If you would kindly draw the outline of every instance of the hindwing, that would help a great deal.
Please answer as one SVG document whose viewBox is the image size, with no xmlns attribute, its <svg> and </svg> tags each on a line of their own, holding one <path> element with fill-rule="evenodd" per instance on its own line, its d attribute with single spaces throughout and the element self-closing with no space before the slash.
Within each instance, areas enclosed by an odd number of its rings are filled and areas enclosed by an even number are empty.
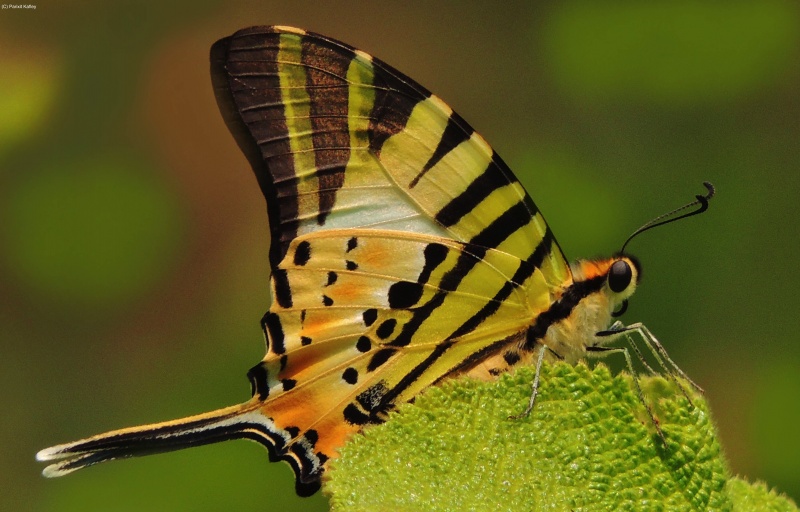
<svg viewBox="0 0 800 512">
<path fill-rule="evenodd" d="M 275 301 L 263 320 L 268 337 L 268 355 L 250 374 L 255 394 L 263 403 L 262 410 L 278 431 L 292 433 L 286 449 L 305 450 L 297 460 L 302 480 L 317 477 L 320 463 L 332 458 L 346 438 L 366 425 L 382 422 L 397 403 L 405 402 L 443 377 L 467 367 L 472 355 L 492 346 L 497 350 L 522 343 L 530 318 L 547 308 L 552 300 L 542 272 L 516 257 L 498 250 L 480 248 L 437 236 L 378 230 L 348 229 L 320 231 L 299 237 L 290 245 L 273 281 Z M 305 440 L 311 430 L 315 444 L 291 445 Z"/>
</svg>

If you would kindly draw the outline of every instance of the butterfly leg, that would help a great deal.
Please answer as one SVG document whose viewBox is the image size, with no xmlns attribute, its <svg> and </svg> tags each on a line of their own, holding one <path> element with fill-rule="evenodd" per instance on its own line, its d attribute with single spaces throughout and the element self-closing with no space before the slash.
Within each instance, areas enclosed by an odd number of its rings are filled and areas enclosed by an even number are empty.
<svg viewBox="0 0 800 512">
<path fill-rule="evenodd" d="M 509 416 L 509 419 L 520 419 L 529 416 L 533 408 L 538 391 L 540 376 L 540 372 L 545 352 L 547 347 L 541 343 L 540 346 L 537 357 L 534 380 L 532 386 L 531 394 L 528 405 L 523 413 Z"/>
<path fill-rule="evenodd" d="M 671 359 L 666 350 L 660 342 L 644 324 L 636 323 L 626 327 L 626 330 L 637 332 L 643 338 L 653 354 L 658 360 L 661 365 L 669 372 L 669 368 L 666 368 L 661 358 L 658 357 L 658 353 L 668 363 L 673 372 L 685 380 L 700 393 L 704 393 L 704 390 L 682 371 L 675 362 Z"/>
<path fill-rule="evenodd" d="M 615 321 L 607 331 L 602 331 L 597 333 L 598 336 L 619 336 L 628 331 L 628 327 L 624 325 L 621 321 Z M 633 343 L 631 339 L 626 336 L 627 343 L 635 353 L 638 359 L 651 375 L 658 375 L 659 373 L 654 370 L 647 362 L 637 344 Z M 663 363 L 659 365 L 663 367 Z"/>
<path fill-rule="evenodd" d="M 598 336 L 624 336 L 630 346 L 634 348 L 640 361 L 652 372 L 630 335 L 632 333 L 636 333 L 642 339 L 661 368 L 676 385 L 687 400 L 693 405 L 692 399 L 684 386 L 676 377 L 676 375 L 685 380 L 700 393 L 704 392 L 702 388 L 698 385 L 683 372 L 671 358 L 664 347 L 644 324 L 640 323 L 631 324 L 630 326 L 625 326 L 617 320 L 608 331 L 602 331 L 597 333 Z"/>
<path fill-rule="evenodd" d="M 595 357 L 604 357 L 613 353 L 621 353 L 625 356 L 626 363 L 636 389 L 639 400 L 644 406 L 658 434 L 666 447 L 666 440 L 664 435 L 649 403 L 646 401 L 639 382 L 639 377 L 632 363 L 630 353 L 626 347 L 607 347 L 595 346 L 593 347 L 587 347 L 587 351 L 592 353 Z M 641 357 L 641 353 L 637 350 L 639 357 Z"/>
</svg>

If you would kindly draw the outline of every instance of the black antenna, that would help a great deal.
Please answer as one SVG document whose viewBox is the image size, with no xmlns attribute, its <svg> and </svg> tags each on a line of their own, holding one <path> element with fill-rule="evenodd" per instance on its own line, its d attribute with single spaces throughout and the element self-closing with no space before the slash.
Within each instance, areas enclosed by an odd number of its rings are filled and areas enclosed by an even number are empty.
<svg viewBox="0 0 800 512">
<path fill-rule="evenodd" d="M 655 227 L 673 222 L 685 218 L 702 213 L 708 209 L 708 203 L 715 193 L 715 187 L 709 182 L 702 182 L 709 192 L 704 196 L 700 195 L 696 195 L 696 200 L 669 212 L 661 215 L 644 224 L 630 235 L 623 245 L 620 252 L 624 253 L 625 248 L 632 239 L 643 232 Z M 672 217 L 676 214 L 695 205 L 700 205 L 697 209 L 676 217 Z"/>
</svg>

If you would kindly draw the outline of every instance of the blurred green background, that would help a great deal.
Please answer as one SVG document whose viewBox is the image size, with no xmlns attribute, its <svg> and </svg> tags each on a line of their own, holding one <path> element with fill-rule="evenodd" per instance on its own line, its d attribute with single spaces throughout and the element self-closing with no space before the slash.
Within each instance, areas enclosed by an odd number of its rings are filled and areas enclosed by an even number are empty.
<svg viewBox="0 0 800 512">
<path fill-rule="evenodd" d="M 0 422 L 0 511 L 325 510 L 324 497 L 295 498 L 290 468 L 269 462 L 261 447 L 241 441 L 91 468 L 59 480 L 44 480 L 32 455 L 41 448 L 117 427 L 174 418 L 242 401 L 249 396 L 245 372 L 264 355 L 258 320 L 269 304 L 265 207 L 254 178 L 217 112 L 208 74 L 208 51 L 214 40 L 253 24 L 288 24 L 331 35 L 388 61 L 445 99 L 490 141 L 528 188 L 570 258 L 609 255 L 641 223 L 703 192 L 701 180 L 711 180 L 719 190 L 708 214 L 645 234 L 628 248 L 645 264 L 644 280 L 624 320 L 646 322 L 686 372 L 706 389 L 733 472 L 765 481 L 800 498 L 800 273 L 796 259 L 800 245 L 800 11 L 795 0 L 707 2 L 691 1 L 456 2 L 379 4 L 310 1 L 42 2 L 33 10 L 0 10 L 0 378 L 3 418 Z"/>
</svg>

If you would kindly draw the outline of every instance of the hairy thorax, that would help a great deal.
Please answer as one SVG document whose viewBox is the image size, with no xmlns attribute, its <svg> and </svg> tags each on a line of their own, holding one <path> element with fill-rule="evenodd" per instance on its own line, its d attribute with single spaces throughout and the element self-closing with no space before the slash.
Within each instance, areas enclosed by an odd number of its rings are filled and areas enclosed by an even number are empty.
<svg viewBox="0 0 800 512">
<path fill-rule="evenodd" d="M 551 325 L 541 343 L 547 348 L 546 359 L 561 360 L 574 364 L 586 355 L 586 347 L 600 345 L 602 338 L 595 336 L 597 332 L 605 330 L 611 323 L 612 306 L 606 294 L 598 293 L 585 298 L 577 305 L 573 309 L 568 317 Z"/>
</svg>

